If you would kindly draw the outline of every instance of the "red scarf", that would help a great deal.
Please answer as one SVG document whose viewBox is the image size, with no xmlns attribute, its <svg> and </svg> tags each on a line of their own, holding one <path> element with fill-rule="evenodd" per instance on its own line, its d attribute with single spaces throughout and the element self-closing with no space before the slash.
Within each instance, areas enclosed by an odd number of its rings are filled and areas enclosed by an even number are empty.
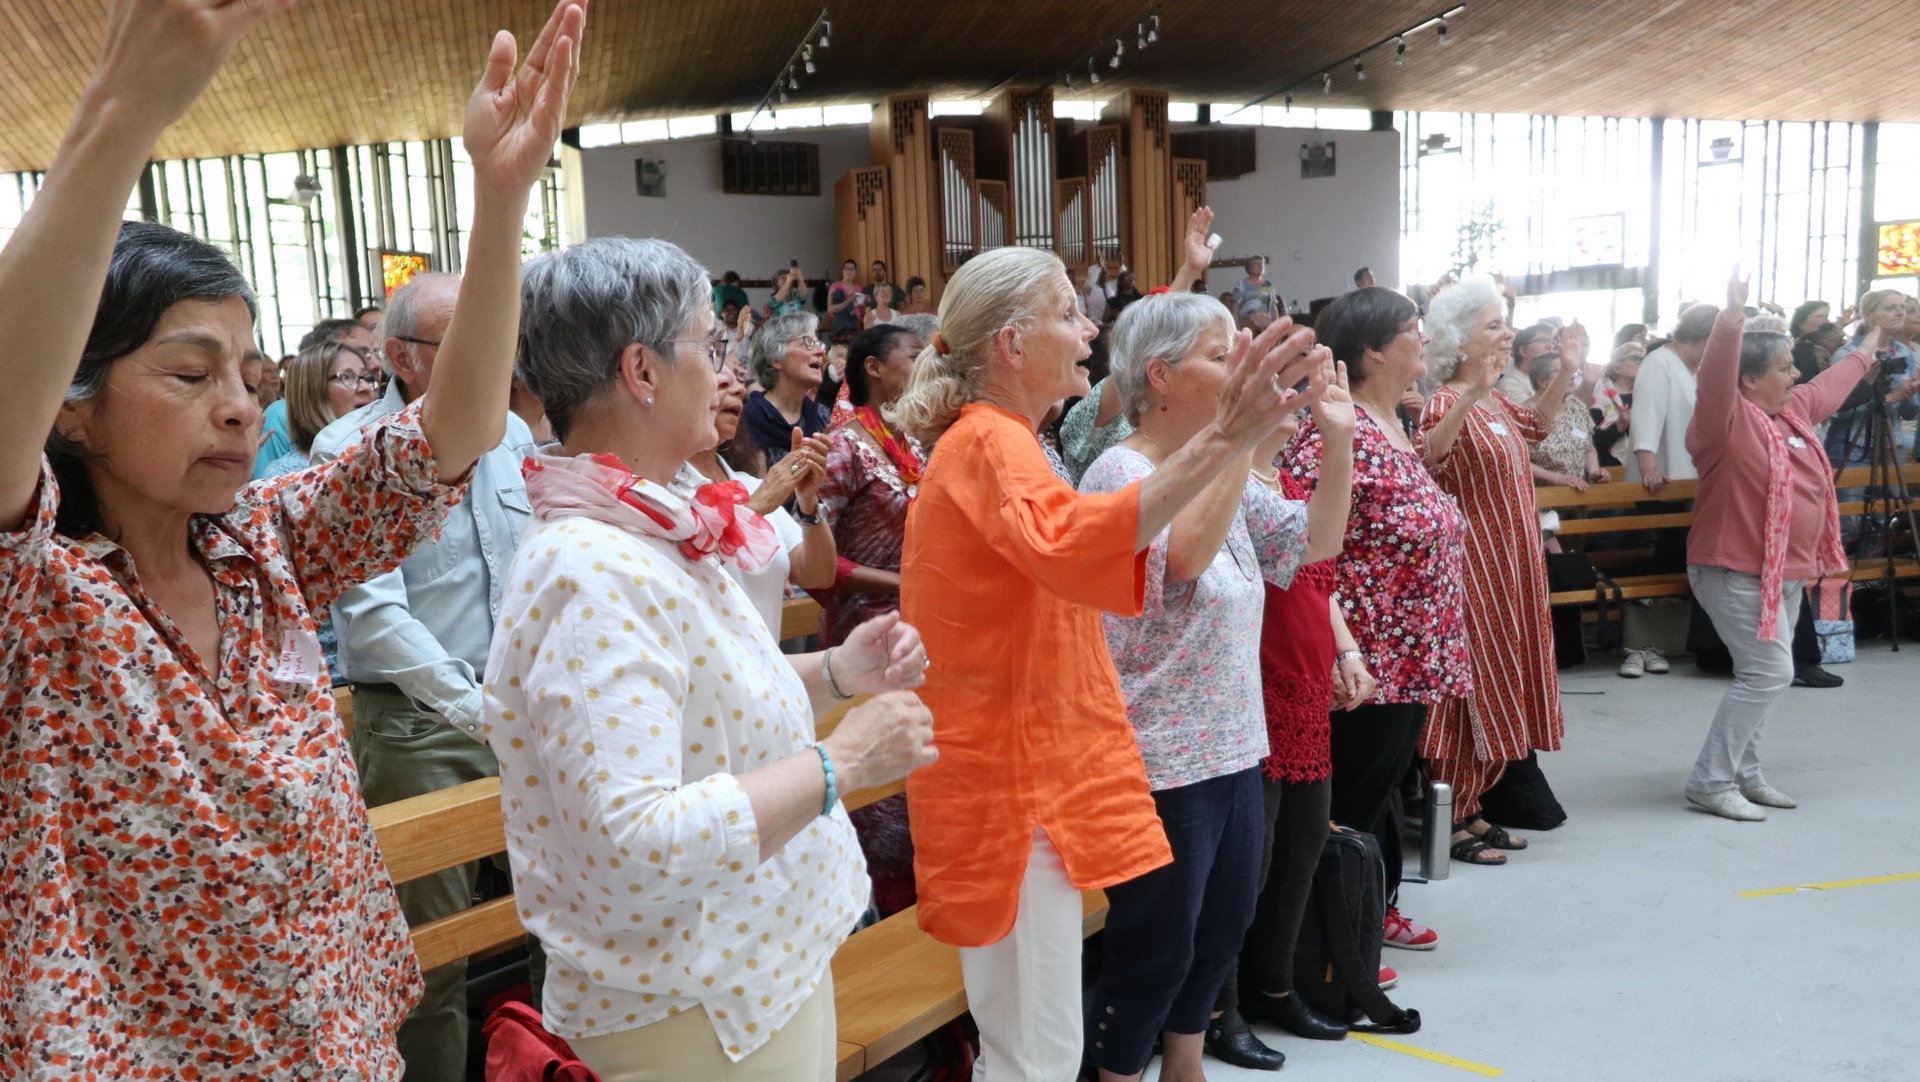
<svg viewBox="0 0 1920 1082">
<path fill-rule="evenodd" d="M 923 465 L 919 457 L 885 421 L 876 407 L 870 404 L 855 409 L 855 417 L 893 463 L 903 483 L 910 488 L 916 486 L 921 476 Z"/>
<path fill-rule="evenodd" d="M 1743 397 L 1741 402 L 1751 411 L 1767 439 L 1768 477 L 1765 505 L 1766 516 L 1761 584 L 1761 612 L 1757 631 L 1759 641 L 1776 642 L 1789 536 L 1791 528 L 1794 474 L 1787 442 L 1769 414 Z M 1831 480 L 1830 465 L 1819 440 L 1808 422 L 1790 409 L 1778 415 L 1799 439 L 1806 441 L 1818 457 L 1823 478 L 1828 478 L 1825 521 L 1817 553 L 1822 574 L 1847 567 Z"/>
<path fill-rule="evenodd" d="M 750 573 L 764 569 L 781 549 L 778 534 L 764 518 L 743 507 L 750 495 L 739 481 L 701 485 L 689 501 L 632 473 L 613 455 L 591 454 L 570 458 L 550 456 L 527 457 L 523 465 L 529 497 L 539 517 L 584 516 L 625 530 L 674 541 L 685 558 L 694 562 L 714 553 Z"/>
</svg>

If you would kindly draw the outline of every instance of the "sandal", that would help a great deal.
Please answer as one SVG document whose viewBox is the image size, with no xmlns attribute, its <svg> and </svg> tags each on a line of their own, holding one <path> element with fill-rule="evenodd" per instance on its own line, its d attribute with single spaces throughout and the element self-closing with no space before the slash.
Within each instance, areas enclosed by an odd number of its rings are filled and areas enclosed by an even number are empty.
<svg viewBox="0 0 1920 1082">
<path fill-rule="evenodd" d="M 1507 864 L 1507 857 L 1490 846 L 1481 838 L 1477 836 L 1470 837 L 1451 842 L 1450 853 L 1453 860 L 1463 863 L 1487 866 L 1497 866 Z"/>
<path fill-rule="evenodd" d="M 1475 835 L 1493 849 L 1517 851 L 1527 849 L 1529 844 L 1525 839 L 1514 838 L 1502 827 L 1488 823 L 1488 829 Z"/>
</svg>

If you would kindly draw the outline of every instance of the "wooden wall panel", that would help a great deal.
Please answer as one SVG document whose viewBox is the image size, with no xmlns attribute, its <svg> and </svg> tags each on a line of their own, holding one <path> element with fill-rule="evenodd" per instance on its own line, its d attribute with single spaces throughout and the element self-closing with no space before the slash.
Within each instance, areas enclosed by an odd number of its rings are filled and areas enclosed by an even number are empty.
<svg viewBox="0 0 1920 1082">
<path fill-rule="evenodd" d="M 835 184 L 836 221 L 839 259 L 855 259 L 863 269 L 877 259 L 886 262 L 891 274 L 895 265 L 891 240 L 891 202 L 889 188 L 890 168 L 885 165 L 854 168 L 844 175 Z"/>
<path fill-rule="evenodd" d="M 922 95 L 895 95 L 876 106 L 870 128 L 871 164 L 889 169 L 890 216 L 888 238 L 893 254 L 887 263 L 896 283 L 903 286 L 909 277 L 918 276 L 927 280 L 930 298 L 937 301 L 946 280 L 940 248 L 940 205 L 932 140 L 933 130 L 927 120 L 927 98 Z"/>
<path fill-rule="evenodd" d="M 1175 260 L 1184 255 L 1184 239 L 1187 222 L 1195 210 L 1205 205 L 1207 200 L 1207 162 L 1202 159 L 1172 158 L 1171 162 L 1172 178 L 1170 220 L 1171 231 L 1169 241 Z"/>
</svg>

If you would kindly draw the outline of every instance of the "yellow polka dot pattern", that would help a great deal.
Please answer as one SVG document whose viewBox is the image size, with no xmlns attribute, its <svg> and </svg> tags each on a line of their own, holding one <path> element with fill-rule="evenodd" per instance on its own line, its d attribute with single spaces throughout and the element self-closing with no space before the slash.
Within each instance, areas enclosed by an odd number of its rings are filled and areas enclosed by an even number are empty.
<svg viewBox="0 0 1920 1082">
<path fill-rule="evenodd" d="M 565 1038 L 594 1036 L 648 1024 L 700 1003 L 731 1058 L 739 1060 L 768 1041 L 806 1000 L 867 903 L 869 887 L 863 857 L 844 809 L 816 820 L 763 864 L 751 806 L 735 777 L 804 749 L 814 738 L 806 690 L 755 610 L 727 602 L 738 590 L 718 561 L 688 562 L 672 544 L 583 518 L 535 521 L 516 555 L 488 668 L 486 715 L 501 762 L 502 797 L 521 919 L 542 941 L 550 958 L 543 1008 L 548 1027 Z"/>
</svg>

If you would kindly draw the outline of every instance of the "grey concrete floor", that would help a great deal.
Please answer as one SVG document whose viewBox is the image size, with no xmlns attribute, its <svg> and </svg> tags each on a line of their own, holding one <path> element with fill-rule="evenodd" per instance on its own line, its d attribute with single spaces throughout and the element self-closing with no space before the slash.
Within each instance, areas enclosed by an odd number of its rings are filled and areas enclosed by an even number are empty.
<svg viewBox="0 0 1920 1082">
<path fill-rule="evenodd" d="M 1511 1080 L 1655 1080 L 1747 1082 L 1920 1079 L 1920 880 L 1749 898 L 1740 891 L 1919 871 L 1920 643 L 1895 654 L 1878 641 L 1863 645 L 1858 662 L 1834 668 L 1848 680 L 1841 690 L 1791 690 L 1774 713 L 1761 752 L 1771 782 L 1802 802 L 1762 823 L 1734 823 L 1687 809 L 1682 786 L 1727 680 L 1695 673 L 1683 659 L 1672 674 L 1629 681 L 1600 663 L 1562 674 L 1568 725 L 1564 751 L 1543 757 L 1543 767 L 1571 818 L 1558 830 L 1526 834 L 1533 846 L 1500 868 L 1455 867 L 1449 881 L 1403 888 L 1402 910 L 1441 933 L 1439 950 L 1385 952 L 1402 976 L 1395 1002 L 1421 1010 L 1425 1028 L 1401 1042 L 1498 1070 Z M 1290 1057 L 1280 1076 L 1206 1062 L 1209 1082 L 1308 1078 L 1325 1082 L 1462 1082 L 1482 1075 L 1356 1041 L 1309 1043 L 1261 1026 L 1258 1032 Z"/>
</svg>

